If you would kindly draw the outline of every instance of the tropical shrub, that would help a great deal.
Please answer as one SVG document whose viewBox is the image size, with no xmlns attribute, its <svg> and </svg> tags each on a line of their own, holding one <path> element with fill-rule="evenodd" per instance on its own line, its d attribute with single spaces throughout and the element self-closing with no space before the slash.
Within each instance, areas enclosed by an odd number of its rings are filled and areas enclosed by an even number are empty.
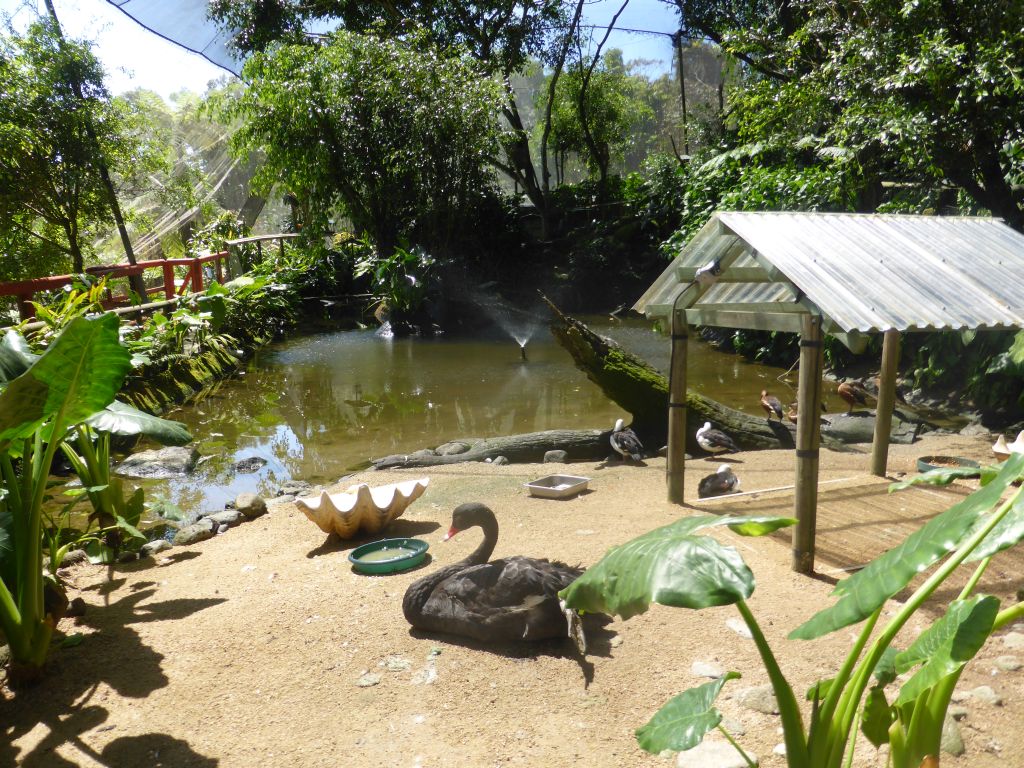
<svg viewBox="0 0 1024 768">
<path fill-rule="evenodd" d="M 893 768 L 938 767 L 942 726 L 951 697 L 964 668 L 994 632 L 1024 615 L 1024 602 L 1003 608 L 996 597 L 975 592 L 992 556 L 1024 539 L 1024 491 L 1018 487 L 1005 502 L 1000 498 L 1024 470 L 1024 455 L 1014 455 L 977 491 L 939 515 L 858 572 L 839 582 L 833 592 L 839 599 L 790 632 L 790 639 L 812 640 L 859 623 L 864 623 L 846 658 L 836 660 L 834 677 L 817 682 L 807 693 L 812 708 L 807 720 L 747 601 L 754 592 L 754 577 L 736 549 L 700 533 L 708 528 L 725 526 L 742 535 L 762 535 L 796 522 L 786 517 L 700 516 L 684 518 L 616 547 L 560 594 L 568 607 L 587 612 L 615 614 L 625 618 L 645 612 L 652 603 L 693 609 L 734 604 L 750 632 L 775 693 L 783 726 L 787 764 L 792 768 L 837 768 L 851 761 L 858 727 L 875 746 L 888 743 Z M 640 746 L 651 753 L 691 750 L 712 729 L 724 730 L 713 702 L 726 683 L 740 675 L 730 671 L 724 677 L 677 695 L 636 732 Z M 941 616 L 902 651 L 893 644 L 901 630 L 963 565 L 972 565 L 975 571 Z M 895 606 L 891 620 L 880 624 L 886 604 L 919 577 L 924 578 L 905 601 Z M 884 688 L 908 672 L 893 700 Z M 726 736 L 753 766 L 731 734 Z"/>
<path fill-rule="evenodd" d="M 109 477 L 109 434 L 148 434 L 175 444 L 192 440 L 183 426 L 141 413 L 114 399 L 130 366 L 130 352 L 118 342 L 118 318 L 111 313 L 95 318 L 74 318 L 40 357 L 32 354 L 23 338 L 11 331 L 0 342 L 0 587 L 0 626 L 11 650 L 11 680 L 15 683 L 32 680 L 40 673 L 60 612 L 44 603 L 43 538 L 42 512 L 49 484 L 49 471 L 58 450 L 65 450 L 80 476 L 97 518 L 108 530 L 121 530 L 140 537 L 132 522 L 136 506 L 141 510 L 141 493 L 137 491 L 126 503 L 119 481 Z M 49 533 L 50 563 L 56 567 L 61 558 L 59 533 Z M 51 588 L 60 589 L 50 576 Z M 66 442 L 74 441 L 79 453 Z"/>
</svg>

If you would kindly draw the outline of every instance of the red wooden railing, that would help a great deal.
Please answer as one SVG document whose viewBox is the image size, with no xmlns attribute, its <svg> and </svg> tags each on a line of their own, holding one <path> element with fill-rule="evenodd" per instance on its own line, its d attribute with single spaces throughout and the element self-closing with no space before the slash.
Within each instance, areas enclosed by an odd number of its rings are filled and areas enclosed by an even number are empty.
<svg viewBox="0 0 1024 768">
<path fill-rule="evenodd" d="M 203 265 L 213 263 L 218 282 L 223 282 L 228 254 L 227 250 L 191 258 L 165 259 L 142 261 L 134 265 L 122 265 L 91 267 L 86 269 L 87 274 L 114 278 L 145 274 L 151 270 L 162 270 L 162 283 L 146 289 L 147 297 L 161 293 L 166 300 L 171 300 L 188 292 L 198 292 L 204 289 Z M 30 303 L 36 293 L 58 289 L 71 284 L 75 278 L 71 275 L 59 275 L 14 282 L 0 283 L 0 296 L 13 296 L 17 298 L 19 314 L 23 320 L 34 318 L 34 309 Z M 109 308 L 128 303 L 128 296 L 112 296 L 103 304 Z M 176 285 L 175 267 L 186 267 L 186 273 L 180 285 Z"/>
</svg>

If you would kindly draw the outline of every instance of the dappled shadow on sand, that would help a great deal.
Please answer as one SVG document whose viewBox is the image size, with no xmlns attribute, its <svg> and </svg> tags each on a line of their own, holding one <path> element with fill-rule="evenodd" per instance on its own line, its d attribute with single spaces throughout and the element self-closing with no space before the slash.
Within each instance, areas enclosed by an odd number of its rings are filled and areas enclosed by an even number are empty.
<svg viewBox="0 0 1024 768">
<path fill-rule="evenodd" d="M 440 523 L 429 521 L 418 521 L 399 519 L 389 524 L 386 530 L 377 534 L 367 535 L 345 540 L 333 533 L 329 534 L 321 544 L 307 553 L 306 558 L 312 558 L 350 550 L 363 544 L 387 538 L 409 538 L 425 535 L 434 531 L 440 527 Z"/>
<path fill-rule="evenodd" d="M 430 632 L 410 627 L 409 635 L 418 639 L 427 639 L 502 656 L 512 659 L 529 659 L 545 656 L 565 659 L 576 663 L 581 667 L 585 689 L 593 681 L 594 665 L 586 658 L 592 656 L 608 658 L 612 655 L 612 640 L 617 634 L 606 627 L 613 619 L 606 615 L 590 614 L 583 617 L 587 643 L 587 657 L 579 654 L 573 642 L 567 637 L 563 639 L 557 638 L 533 642 L 488 643 L 461 636 Z"/>
<path fill-rule="evenodd" d="M 0 741 L 0 765 L 21 765 L 27 768 L 62 768 L 79 764 L 56 753 L 64 745 L 67 752 L 84 754 L 103 765 L 115 768 L 138 766 L 215 766 L 217 761 L 195 753 L 186 742 L 161 734 L 146 734 L 115 739 L 98 752 L 92 745 L 97 738 L 82 738 L 87 732 L 113 729 L 114 724 L 105 725 L 109 712 L 90 700 L 107 685 L 123 697 L 142 698 L 169 683 L 162 670 L 163 656 L 144 644 L 133 624 L 178 619 L 225 601 L 221 599 L 182 599 L 145 603 L 157 593 L 150 584 L 112 601 L 111 596 L 125 580 L 115 578 L 111 586 L 95 590 L 105 598 L 105 606 L 90 606 L 86 614 L 72 622 L 66 619 L 60 624 L 41 683 L 13 694 L 5 689 L 0 694 L 0 723 L 4 733 Z M 47 732 L 24 753 L 12 743 L 41 725 Z M 79 634 L 75 628 L 87 629 Z"/>
</svg>

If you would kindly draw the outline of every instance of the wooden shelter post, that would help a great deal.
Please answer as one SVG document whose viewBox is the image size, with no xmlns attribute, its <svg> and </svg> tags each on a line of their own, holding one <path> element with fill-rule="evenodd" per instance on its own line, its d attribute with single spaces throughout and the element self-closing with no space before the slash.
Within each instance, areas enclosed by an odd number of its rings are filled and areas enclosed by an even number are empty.
<svg viewBox="0 0 1024 768">
<path fill-rule="evenodd" d="M 884 332 L 882 357 L 871 461 L 871 474 L 878 476 L 885 476 L 887 471 L 887 462 L 892 416 L 894 411 L 896 378 L 900 352 L 901 340 L 899 331 L 890 329 Z"/>
<path fill-rule="evenodd" d="M 797 465 L 795 483 L 795 515 L 797 522 L 793 535 L 793 554 L 792 567 L 794 571 L 807 574 L 812 572 L 814 563 L 819 459 L 820 431 L 819 412 L 822 394 L 823 344 L 822 320 L 820 316 L 807 314 L 802 319 L 798 390 L 798 414 L 796 448 Z"/>
<path fill-rule="evenodd" d="M 671 341 L 672 347 L 670 381 L 668 425 L 668 451 L 666 465 L 666 477 L 668 489 L 668 502 L 682 505 L 684 499 L 684 481 L 686 438 L 687 351 L 688 337 L 688 327 L 685 317 L 685 310 L 673 310 L 671 317 Z"/>
</svg>

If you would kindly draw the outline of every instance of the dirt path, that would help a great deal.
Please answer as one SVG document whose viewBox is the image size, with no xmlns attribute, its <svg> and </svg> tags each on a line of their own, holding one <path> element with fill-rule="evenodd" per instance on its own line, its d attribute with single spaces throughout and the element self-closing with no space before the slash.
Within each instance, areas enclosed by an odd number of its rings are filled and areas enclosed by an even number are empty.
<svg viewBox="0 0 1024 768">
<path fill-rule="evenodd" d="M 411 633 L 399 606 L 407 584 L 432 569 L 465 556 L 479 541 L 476 529 L 440 544 L 455 504 L 480 500 L 496 510 L 502 527 L 496 555 L 524 554 L 592 564 L 611 546 L 677 518 L 682 510 L 665 502 L 663 459 L 642 466 L 573 464 L 568 471 L 590 476 L 592 492 L 565 502 L 527 498 L 521 484 L 551 471 L 551 465 L 465 465 L 363 476 L 373 484 L 428 474 L 432 485 L 388 534 L 421 536 L 431 543 L 432 564 L 412 573 L 373 577 L 353 574 L 345 558 L 351 544 L 332 544 L 291 504 L 272 506 L 269 514 L 195 547 L 175 549 L 160 559 L 112 570 L 83 565 L 73 570 L 71 590 L 89 603 L 86 616 L 60 624 L 62 633 L 84 635 L 78 646 L 54 649 L 48 680 L 16 698 L 4 690 L 0 715 L 6 738 L 0 746 L 0 764 L 56 768 L 64 766 L 348 766 L 469 766 L 670 766 L 673 759 L 639 751 L 632 734 L 672 695 L 703 681 L 690 673 L 693 662 L 703 661 L 744 672 L 726 691 L 767 683 L 751 643 L 726 626 L 736 611 L 728 607 L 696 613 L 659 607 L 626 622 L 614 621 L 594 641 L 590 682 L 562 642 L 524 649 L 494 649 Z M 799 693 L 819 677 L 831 676 L 852 634 L 846 631 L 810 644 L 785 640 L 786 633 L 825 603 L 832 584 L 791 573 L 788 543 L 782 539 L 741 539 L 725 532 L 721 537 L 738 546 L 759 580 L 751 605 Z M 1017 725 L 1024 710 L 1024 672 L 991 672 L 995 657 L 1009 652 L 994 640 L 968 669 L 960 688 L 990 684 L 1004 699 L 1002 707 L 970 702 L 962 727 L 968 753 L 942 765 L 979 767 L 1024 765 L 1024 735 Z M 744 744 L 768 767 L 786 764 L 772 749 L 780 742 L 778 717 L 743 709 L 732 695 L 720 703 Z M 745 453 L 737 469 L 747 489 L 781 486 L 793 481 L 792 452 Z M 935 437 L 915 446 L 894 447 L 891 468 L 911 472 L 913 458 L 932 452 L 985 457 L 986 441 Z M 866 454 L 822 452 L 822 480 L 863 473 Z M 865 742 L 854 765 L 885 764 Z M 688 487 L 718 463 L 691 462 Z M 367 674 L 380 676 L 377 685 L 359 687 Z M 1022 584 L 1019 578 L 1004 585 L 1007 595 Z"/>
</svg>

